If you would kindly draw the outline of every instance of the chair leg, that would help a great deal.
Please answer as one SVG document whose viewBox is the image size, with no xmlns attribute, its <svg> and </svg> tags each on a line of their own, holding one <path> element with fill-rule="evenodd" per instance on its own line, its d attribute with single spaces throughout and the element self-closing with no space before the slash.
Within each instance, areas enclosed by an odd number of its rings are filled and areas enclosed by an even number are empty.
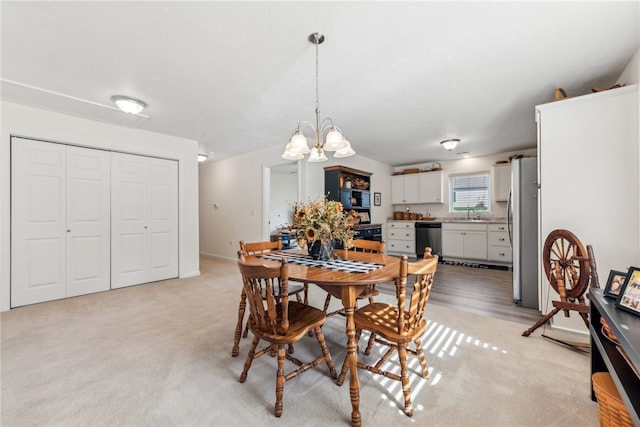
<svg viewBox="0 0 640 427">
<path fill-rule="evenodd" d="M 375 341 L 376 335 L 375 333 L 371 332 L 370 335 L 367 345 L 367 346 L 364 352 L 365 355 L 370 355 L 372 349 Z"/>
<path fill-rule="evenodd" d="M 420 337 L 414 341 L 416 348 L 416 352 L 420 363 L 422 368 L 422 375 L 425 379 L 429 378 L 428 368 L 426 360 L 421 343 Z"/>
<path fill-rule="evenodd" d="M 336 379 L 337 377 L 337 373 L 330 353 L 326 345 L 325 339 L 322 331 L 320 327 L 316 327 L 314 330 L 317 340 L 320 345 L 326 363 L 328 367 L 331 378 Z"/>
<path fill-rule="evenodd" d="M 281 417 L 283 410 L 283 398 L 285 382 L 284 370 L 285 354 L 285 345 L 277 345 L 277 355 L 278 353 L 277 362 L 276 385 L 276 392 L 275 415 L 277 417 Z"/>
<path fill-rule="evenodd" d="M 342 366 L 341 372 L 337 380 L 337 386 L 341 386 L 344 382 L 348 368 L 346 363 L 348 356 L 348 354 L 346 354 Z M 358 344 L 361 336 L 362 330 L 363 329 L 356 329 L 355 339 L 356 351 L 357 353 L 358 349 Z"/>
<path fill-rule="evenodd" d="M 239 344 L 242 332 L 243 321 L 246 307 L 246 294 L 243 287 L 241 294 L 241 298 L 238 311 L 238 318 L 236 327 L 234 335 L 234 344 L 232 350 L 232 357 L 236 357 L 239 353 Z M 247 332 L 245 330 L 245 338 Z"/>
<path fill-rule="evenodd" d="M 398 353 L 401 369 L 401 375 L 402 389 L 404 396 L 405 403 L 404 414 L 410 417 L 413 415 L 413 409 L 411 399 L 411 392 L 407 366 L 407 343 L 405 342 L 403 343 L 398 343 Z"/>
<path fill-rule="evenodd" d="M 324 307 L 323 312 L 324 310 L 325 315 L 327 315 L 327 311 L 331 300 L 331 294 L 328 293 L 325 300 Z"/>
<path fill-rule="evenodd" d="M 304 288 L 304 304 L 308 305 L 309 304 L 308 295 L 308 290 L 309 286 L 307 282 L 304 282 L 303 286 Z"/>
<path fill-rule="evenodd" d="M 246 379 L 253 360 L 255 355 L 255 351 L 258 344 L 260 340 L 258 336 L 254 336 L 249 352 L 245 361 L 244 367 L 239 380 L 240 383 L 244 383 Z"/>
</svg>

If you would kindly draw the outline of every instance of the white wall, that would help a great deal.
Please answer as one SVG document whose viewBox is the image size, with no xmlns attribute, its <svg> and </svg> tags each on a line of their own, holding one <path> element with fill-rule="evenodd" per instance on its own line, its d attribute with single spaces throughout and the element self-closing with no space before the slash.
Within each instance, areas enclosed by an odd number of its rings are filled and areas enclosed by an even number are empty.
<svg viewBox="0 0 640 427">
<path fill-rule="evenodd" d="M 640 83 L 640 49 L 638 49 L 633 57 L 623 72 L 619 77 L 616 83 L 624 86 L 634 84 Z"/>
<path fill-rule="evenodd" d="M 121 127 L 4 101 L 1 104 L 0 155 L 0 311 L 9 310 L 10 300 L 10 136 L 15 135 L 109 150 L 173 159 L 178 161 L 179 191 L 179 274 L 181 278 L 199 275 L 198 219 L 197 142 L 189 140 L 136 129 Z"/>
<path fill-rule="evenodd" d="M 282 163 L 281 155 L 283 146 L 263 150 L 215 162 L 206 162 L 200 165 L 199 176 L 200 206 L 200 252 L 206 255 L 235 260 L 240 240 L 251 241 L 263 240 L 264 233 L 262 217 L 269 214 L 262 211 L 263 167 L 268 167 Z M 371 177 L 371 190 L 382 193 L 383 207 L 372 206 L 371 213 L 372 223 L 384 223 L 391 212 L 390 204 L 385 205 L 385 196 L 389 201 L 391 167 L 357 155 L 346 159 L 331 159 L 327 162 L 313 163 L 301 162 L 299 181 L 301 200 L 314 199 L 324 194 L 324 166 L 341 165 L 373 173 Z"/>
<path fill-rule="evenodd" d="M 497 161 L 506 160 L 512 155 L 519 154 L 528 157 L 534 157 L 538 155 L 535 146 L 535 142 L 532 142 L 532 148 L 515 152 L 510 152 L 481 157 L 466 158 L 439 162 L 443 169 L 444 194 L 443 203 L 437 204 L 395 205 L 393 210 L 400 211 L 404 211 L 407 205 L 412 212 L 420 213 L 424 215 L 428 213 L 438 218 L 455 216 L 457 215 L 449 212 L 448 206 L 449 200 L 449 176 L 464 173 L 484 172 L 489 171 L 491 176 L 491 184 L 493 187 L 494 177 L 494 170 L 493 166 Z M 493 194 L 492 197 L 492 214 L 482 214 L 482 218 L 506 218 L 507 212 L 507 202 L 495 202 Z M 431 169 L 433 162 L 401 166 L 394 168 L 394 172 L 398 172 L 408 168 Z M 459 216 L 464 214 L 457 214 Z"/>
</svg>

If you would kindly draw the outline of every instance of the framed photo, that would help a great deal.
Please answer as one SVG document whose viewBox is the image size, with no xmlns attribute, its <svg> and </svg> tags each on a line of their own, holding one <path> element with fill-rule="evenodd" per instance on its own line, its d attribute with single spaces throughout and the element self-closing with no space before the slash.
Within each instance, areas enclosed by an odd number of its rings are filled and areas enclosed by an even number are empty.
<svg viewBox="0 0 640 427">
<path fill-rule="evenodd" d="M 381 193 L 377 192 L 374 192 L 374 206 L 381 206 Z"/>
<path fill-rule="evenodd" d="M 604 296 L 617 299 L 623 286 L 626 279 L 627 273 L 619 271 L 611 270 L 604 290 Z"/>
<path fill-rule="evenodd" d="M 626 276 L 625 281 L 617 299 L 616 304 L 618 307 L 640 316 L 640 267 L 630 267 Z"/>
</svg>

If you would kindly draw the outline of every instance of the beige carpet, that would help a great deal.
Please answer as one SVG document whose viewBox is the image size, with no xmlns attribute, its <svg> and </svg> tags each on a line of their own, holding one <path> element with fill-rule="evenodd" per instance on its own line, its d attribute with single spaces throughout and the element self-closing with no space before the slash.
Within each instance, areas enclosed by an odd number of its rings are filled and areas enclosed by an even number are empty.
<svg viewBox="0 0 640 427">
<path fill-rule="evenodd" d="M 2 408 L 1 426 L 307 426 L 350 425 L 350 407 L 348 383 L 339 388 L 329 376 L 324 364 L 286 383 L 283 416 L 279 419 L 273 416 L 275 385 L 275 360 L 266 356 L 255 362 L 244 385 L 237 382 L 251 340 L 242 340 L 239 358 L 230 357 L 239 296 L 239 276 L 235 263 L 202 258 L 200 277 L 155 283 L 19 308 L 2 314 Z M 589 377 L 589 357 L 540 337 L 540 331 L 527 338 L 521 337 L 523 325 L 462 312 L 431 304 L 427 310 L 431 326 L 423 340 L 432 376 L 427 381 L 415 374 L 417 361 L 411 359 L 414 417 L 408 418 L 400 410 L 403 404 L 400 383 L 360 370 L 362 426 L 597 426 L 597 404 L 590 400 Z M 330 318 L 323 329 L 338 369 L 345 355 L 344 318 L 337 316 Z M 296 356 L 318 355 L 316 339 L 307 337 L 296 346 Z M 324 296 L 320 288 L 311 287 L 312 304 L 320 306 Z"/>
</svg>

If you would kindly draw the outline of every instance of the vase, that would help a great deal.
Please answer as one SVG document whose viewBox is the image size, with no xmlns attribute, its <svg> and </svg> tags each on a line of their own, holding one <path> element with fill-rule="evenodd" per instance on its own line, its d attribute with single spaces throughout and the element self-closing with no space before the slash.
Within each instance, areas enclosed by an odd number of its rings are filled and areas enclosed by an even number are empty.
<svg viewBox="0 0 640 427">
<path fill-rule="evenodd" d="M 334 258 L 334 240 L 318 240 L 307 244 L 308 254 L 315 260 L 329 261 Z"/>
</svg>

